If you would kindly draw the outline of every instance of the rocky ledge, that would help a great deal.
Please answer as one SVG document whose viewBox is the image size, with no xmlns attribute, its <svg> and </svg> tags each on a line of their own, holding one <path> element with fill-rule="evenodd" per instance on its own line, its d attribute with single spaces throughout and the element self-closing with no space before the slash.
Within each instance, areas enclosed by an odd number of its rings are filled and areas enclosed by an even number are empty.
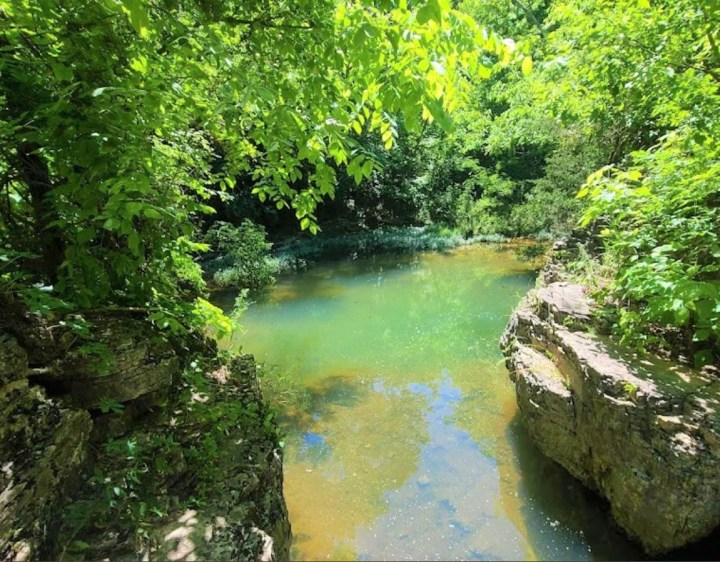
<svg viewBox="0 0 720 562">
<path fill-rule="evenodd" d="M 198 382 L 207 392 L 195 392 L 181 376 L 186 360 L 154 332 L 151 325 L 134 315 L 92 319 L 99 330 L 96 339 L 112 360 L 102 374 L 93 360 L 72 347 L 73 340 L 0 295 L 0 306 L 6 312 L 0 319 L 0 558 L 4 560 L 54 559 L 138 559 L 288 560 L 290 542 L 290 526 L 282 490 L 282 458 L 275 426 L 260 392 L 253 357 L 207 358 L 213 368 L 199 372 Z M 147 493 L 168 507 L 164 516 L 152 518 L 147 534 L 156 537 L 143 552 L 137 549 L 136 529 L 116 521 L 105 522 L 107 486 L 92 475 L 102 474 L 121 483 L 133 475 L 134 466 L 103 452 L 112 443 L 140 444 L 159 440 L 175 457 L 166 459 L 162 470 L 146 471 Z M 236 417 L 214 432 L 216 450 L 210 459 L 201 455 L 215 450 L 200 446 L 228 412 Z M 198 474 L 203 471 L 218 477 L 200 488 Z M 181 400 L 181 392 L 193 392 L 189 405 Z M 72 513 L 84 515 L 79 522 L 71 518 Z"/>
<path fill-rule="evenodd" d="M 720 522 L 720 379 L 653 357 L 639 357 L 614 345 L 610 339 L 596 334 L 592 327 L 593 304 L 583 286 L 561 281 L 550 282 L 559 277 L 554 268 L 544 279 L 548 284 L 529 293 L 514 313 L 500 342 L 515 386 L 520 413 L 530 435 L 541 451 L 608 500 L 615 521 L 652 556 L 692 543 L 712 532 Z"/>
</svg>

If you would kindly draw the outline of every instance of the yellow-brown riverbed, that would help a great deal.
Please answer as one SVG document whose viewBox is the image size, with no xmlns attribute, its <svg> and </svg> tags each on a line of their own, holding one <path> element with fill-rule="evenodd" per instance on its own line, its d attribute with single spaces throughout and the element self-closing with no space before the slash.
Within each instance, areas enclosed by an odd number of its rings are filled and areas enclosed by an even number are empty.
<svg viewBox="0 0 720 562">
<path fill-rule="evenodd" d="M 613 526 L 597 501 L 561 469 L 543 457 L 529 442 L 517 420 L 513 389 L 496 343 L 512 309 L 534 282 L 534 275 L 508 245 L 485 245 L 458 249 L 449 253 L 351 260 L 316 266 L 306 272 L 281 278 L 269 294 L 250 306 L 242 322 L 246 332 L 232 341 L 266 365 L 275 398 L 280 405 L 285 432 L 285 490 L 294 536 L 292 555 L 297 560 L 400 559 L 550 559 L 557 560 L 637 558 L 640 554 Z"/>
</svg>

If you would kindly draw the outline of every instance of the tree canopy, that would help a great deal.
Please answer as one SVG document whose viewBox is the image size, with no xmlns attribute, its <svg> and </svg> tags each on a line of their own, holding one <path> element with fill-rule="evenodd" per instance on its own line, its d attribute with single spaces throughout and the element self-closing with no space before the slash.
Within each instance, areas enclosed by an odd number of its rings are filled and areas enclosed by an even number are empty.
<svg viewBox="0 0 720 562">
<path fill-rule="evenodd" d="M 347 2 L 295 0 L 268 2 L 102 0 L 64 2 L 53 0 L 0 1 L 2 23 L 0 176 L 4 280 L 40 303 L 33 287 L 41 285 L 70 306 L 84 308 L 111 305 L 147 306 L 158 310 L 160 325 L 180 328 L 178 295 L 201 292 L 202 282 L 192 255 L 204 248 L 195 241 L 193 217 L 212 211 L 207 199 L 233 187 L 240 177 L 250 177 L 259 200 L 294 209 L 302 229 L 316 230 L 314 210 L 319 201 L 333 194 L 337 168 L 342 168 L 357 181 L 370 176 L 376 163 L 353 138 L 363 131 L 378 131 L 386 148 L 393 147 L 399 114 L 411 128 L 422 119 L 450 128 L 448 112 L 463 103 L 463 80 L 481 70 L 512 61 L 512 45 L 480 28 L 470 16 L 450 8 L 450 0 L 431 0 L 411 6 L 404 0 Z M 195 311 L 204 320 L 213 311 L 204 300 Z"/>
<path fill-rule="evenodd" d="M 606 295 L 620 305 L 615 327 L 625 340 L 642 347 L 656 339 L 655 328 L 679 330 L 700 363 L 710 361 L 720 337 L 720 282 L 718 278 L 717 152 L 720 68 L 720 3 L 715 0 L 511 0 L 423 0 L 285 0 L 278 2 L 202 0 L 0 0 L 0 225 L 2 290 L 18 292 L 38 312 L 112 306 L 146 307 L 157 325 L 176 329 L 224 319 L 203 297 L 204 285 L 196 257 L 207 249 L 205 231 L 215 219 L 240 225 L 246 218 L 261 223 L 275 237 L 281 224 L 314 233 L 325 223 L 363 229 L 391 225 L 432 225 L 466 236 L 558 236 L 573 229 L 581 218 L 604 235 L 607 263 L 615 277 Z"/>
</svg>

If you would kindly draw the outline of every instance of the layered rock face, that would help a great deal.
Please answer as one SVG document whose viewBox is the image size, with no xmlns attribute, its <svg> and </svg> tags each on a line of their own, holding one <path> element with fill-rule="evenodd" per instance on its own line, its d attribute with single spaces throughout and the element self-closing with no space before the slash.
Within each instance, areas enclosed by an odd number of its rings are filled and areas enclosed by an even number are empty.
<svg viewBox="0 0 720 562">
<path fill-rule="evenodd" d="M 92 318 L 95 328 L 93 354 L 77 345 L 71 332 L 46 325 L 38 318 L 25 313 L 18 304 L 0 297 L 0 308 L 6 310 L 0 321 L 0 560 L 55 559 L 64 542 L 82 538 L 73 531 L 63 538 L 62 517 L 73 499 L 99 493 L 86 481 L 93 468 L 110 474 L 114 467 L 103 465 L 102 449 L 107 438 L 138 439 L 173 426 L 173 411 L 183 407 L 173 389 L 177 385 L 183 362 L 173 348 L 155 334 L 150 323 L 134 314 Z M 223 402 L 240 401 L 255 416 L 249 416 L 228 434 L 222 455 L 214 461 L 228 477 L 206 493 L 203 510 L 171 513 L 157 530 L 163 541 L 154 558 L 177 560 L 213 559 L 234 560 L 288 560 L 291 530 L 282 490 L 282 459 L 276 436 L 268 428 L 253 359 L 247 356 L 219 364 L 216 372 L 208 374 L 216 391 L 203 399 L 221 407 Z M 90 538 L 86 556 L 137 559 L 143 554 L 124 549 L 117 532 L 109 532 L 96 543 Z M 188 468 L 182 459 L 167 459 L 171 467 L 162 477 L 166 479 L 163 489 L 182 504 L 190 488 L 178 486 Z M 173 429 L 186 451 L 204 438 L 188 417 L 188 426 Z M 113 413 L 102 405 L 113 403 L 118 411 Z"/>
<path fill-rule="evenodd" d="M 102 354 L 88 354 L 82 346 L 74 345 L 77 337 L 61 326 L 50 327 L 39 318 L 26 313 L 18 302 L 2 296 L 0 304 L 5 313 L 0 321 L 0 506 L 0 556 L 8 561 L 54 557 L 54 544 L 64 508 L 86 479 L 93 460 L 90 446 L 109 437 L 124 434 L 152 408 L 166 402 L 173 377 L 177 372 L 180 363 L 173 350 L 153 335 L 148 323 L 138 318 L 114 315 L 96 319 L 95 349 L 102 349 Z M 123 414 L 103 414 L 99 406 L 108 399 L 124 407 Z M 99 368 L 102 361 L 108 363 L 104 368 Z"/>
<path fill-rule="evenodd" d="M 259 414 L 248 419 L 220 445 L 224 454 L 216 461 L 218 473 L 222 474 L 215 490 L 209 494 L 201 508 L 179 510 L 158 531 L 159 544 L 143 553 L 143 558 L 154 560 L 230 560 L 234 561 L 255 560 L 264 562 L 288 560 L 291 541 L 291 530 L 283 492 L 283 472 L 281 451 L 274 439 L 269 438 L 264 423 L 266 411 L 259 387 L 254 358 L 245 354 L 207 375 L 215 382 L 213 393 L 207 400 L 215 402 L 235 400 L 248 409 L 259 408 Z M 191 448 L 204 435 L 194 431 L 181 431 L 175 434 L 184 448 Z M 104 551 L 90 551 L 91 558 L 132 559 L 139 556 L 120 556 L 123 551 L 111 549 Z M 168 476 L 172 479 L 183 479 L 182 470 Z M 173 493 L 172 485 L 167 485 L 168 493 Z"/>
<path fill-rule="evenodd" d="M 25 351 L 14 338 L 3 335 L 0 339 L 0 494 L 0 557 L 5 560 L 26 560 L 52 557 L 45 547 L 58 519 L 63 504 L 82 481 L 82 472 L 88 462 L 90 438 L 93 425 L 89 412 L 64 408 L 47 398 L 43 390 L 28 384 L 28 358 Z"/>
<path fill-rule="evenodd" d="M 606 337 L 595 335 L 591 327 L 592 305 L 583 286 L 559 281 L 556 268 L 550 268 L 546 286 L 529 292 L 511 318 L 501 343 L 516 391 L 520 413 L 531 437 L 542 451 L 608 500 L 616 522 L 650 554 L 659 554 L 700 539 L 720 525 L 720 379 L 657 358 L 637 357 L 614 346 Z"/>
</svg>

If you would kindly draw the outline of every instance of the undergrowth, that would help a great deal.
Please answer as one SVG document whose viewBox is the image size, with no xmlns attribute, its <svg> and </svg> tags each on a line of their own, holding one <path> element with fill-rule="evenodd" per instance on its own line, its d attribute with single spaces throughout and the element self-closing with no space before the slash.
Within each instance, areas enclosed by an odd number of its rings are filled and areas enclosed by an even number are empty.
<svg viewBox="0 0 720 562">
<path fill-rule="evenodd" d="M 218 483 L 228 476 L 223 459 L 231 442 L 246 441 L 249 447 L 256 440 L 280 441 L 274 421 L 274 413 L 246 392 L 240 381 L 222 381 L 207 373 L 228 371 L 205 359 L 194 361 L 184 371 L 166 416 L 160 422 L 120 438 L 110 439 L 99 448 L 93 476 L 88 481 L 79 499 L 68 507 L 62 525 L 59 542 L 58 557 L 65 560 L 88 559 L 117 555 L 124 550 L 129 554 L 155 548 L 161 540 L 157 530 L 170 515 L 181 510 L 202 508 L 213 495 L 217 495 Z M 250 468 L 235 463 L 234 473 Z"/>
</svg>

